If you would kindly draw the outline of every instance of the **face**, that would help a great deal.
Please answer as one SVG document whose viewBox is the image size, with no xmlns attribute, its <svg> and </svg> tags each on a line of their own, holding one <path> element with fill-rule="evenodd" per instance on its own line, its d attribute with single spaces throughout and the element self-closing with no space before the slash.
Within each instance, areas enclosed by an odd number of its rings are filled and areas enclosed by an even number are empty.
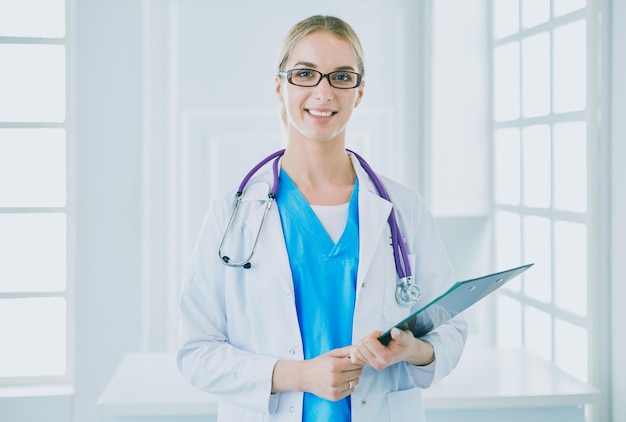
<svg viewBox="0 0 626 422">
<path fill-rule="evenodd" d="M 276 81 L 276 90 L 279 100 L 284 104 L 287 118 L 287 132 L 290 140 L 297 138 L 323 142 L 337 140 L 343 141 L 345 137 L 345 129 L 354 108 L 358 106 L 363 94 L 364 81 L 357 89 L 338 89 L 331 86 L 327 78 L 323 78 L 316 87 L 303 87 L 290 84 L 285 77 L 278 77 Z M 318 31 L 304 37 L 297 42 L 290 57 L 285 66 L 285 70 L 297 68 L 304 68 L 317 70 L 325 74 L 338 70 L 347 70 L 359 72 L 356 54 L 349 43 L 329 32 L 323 31 Z"/>
</svg>

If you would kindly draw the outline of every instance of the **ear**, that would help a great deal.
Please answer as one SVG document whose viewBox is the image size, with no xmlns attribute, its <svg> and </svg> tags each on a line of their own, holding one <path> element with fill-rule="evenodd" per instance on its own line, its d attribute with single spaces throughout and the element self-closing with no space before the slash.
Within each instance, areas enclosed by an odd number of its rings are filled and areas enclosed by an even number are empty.
<svg viewBox="0 0 626 422">
<path fill-rule="evenodd" d="M 357 97 L 354 104 L 354 108 L 358 107 L 363 97 L 364 91 L 365 81 L 362 81 L 362 82 L 358 89 L 357 87 L 358 92 L 357 93 Z"/>
<path fill-rule="evenodd" d="M 280 76 L 276 76 L 275 81 L 275 92 L 279 100 L 283 105 L 284 103 L 284 99 L 282 93 L 282 80 Z"/>
</svg>

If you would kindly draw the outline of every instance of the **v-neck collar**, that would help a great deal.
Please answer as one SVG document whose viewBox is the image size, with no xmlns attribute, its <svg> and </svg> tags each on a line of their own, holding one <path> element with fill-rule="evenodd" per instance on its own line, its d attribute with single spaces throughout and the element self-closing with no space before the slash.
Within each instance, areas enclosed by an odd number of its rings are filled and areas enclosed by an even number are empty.
<svg viewBox="0 0 626 422">
<path fill-rule="evenodd" d="M 355 234 L 358 236 L 358 178 L 356 181 L 350 199 L 348 210 L 348 217 L 341 235 L 336 244 L 329 235 L 315 212 L 302 193 L 287 173 L 281 168 L 280 173 L 278 191 L 276 196 L 276 200 L 281 214 L 286 213 L 285 217 L 289 218 L 295 223 L 310 242 L 310 246 L 314 247 L 320 256 L 335 257 L 345 252 L 347 245 L 345 245 L 347 236 L 353 236 L 350 226 L 355 224 L 353 216 L 357 218 Z"/>
</svg>

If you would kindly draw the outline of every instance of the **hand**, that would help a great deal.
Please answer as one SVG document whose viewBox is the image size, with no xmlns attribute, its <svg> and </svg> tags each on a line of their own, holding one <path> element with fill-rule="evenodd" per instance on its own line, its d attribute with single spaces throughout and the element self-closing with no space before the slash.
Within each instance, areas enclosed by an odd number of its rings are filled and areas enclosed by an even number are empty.
<svg viewBox="0 0 626 422">
<path fill-rule="evenodd" d="M 429 364 L 434 361 L 434 350 L 431 344 L 423 340 L 414 337 L 410 331 L 400 330 L 394 327 L 391 331 L 391 341 L 386 347 L 378 341 L 378 337 L 384 332 L 376 331 L 360 340 L 356 345 L 352 346 L 350 353 L 352 363 L 357 364 L 369 365 L 375 369 L 380 370 L 398 362 L 405 361 L 417 366 L 421 366 Z"/>
<path fill-rule="evenodd" d="M 352 393 L 359 382 L 359 378 L 362 372 L 363 364 L 352 362 L 350 358 L 351 345 L 343 348 L 333 350 L 327 353 L 310 360 L 304 361 L 303 378 L 303 391 L 310 392 L 322 398 L 333 401 L 337 401 L 347 396 Z"/>
</svg>

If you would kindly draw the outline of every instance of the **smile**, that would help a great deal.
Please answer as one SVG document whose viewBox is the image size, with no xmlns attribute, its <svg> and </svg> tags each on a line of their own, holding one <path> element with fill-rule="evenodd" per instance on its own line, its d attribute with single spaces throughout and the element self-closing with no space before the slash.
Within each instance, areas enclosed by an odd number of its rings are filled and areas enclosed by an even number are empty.
<svg viewBox="0 0 626 422">
<path fill-rule="evenodd" d="M 324 111 L 310 110 L 311 109 L 307 110 L 311 115 L 318 117 L 329 117 L 335 114 L 336 114 L 336 112 L 330 111 Z"/>
</svg>

